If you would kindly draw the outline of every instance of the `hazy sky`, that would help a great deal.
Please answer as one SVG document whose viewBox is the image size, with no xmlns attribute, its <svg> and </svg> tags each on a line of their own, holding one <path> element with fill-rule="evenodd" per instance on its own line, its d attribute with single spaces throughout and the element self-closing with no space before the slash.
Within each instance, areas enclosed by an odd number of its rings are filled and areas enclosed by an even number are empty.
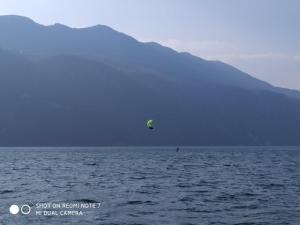
<svg viewBox="0 0 300 225">
<path fill-rule="evenodd" d="M 40 23 L 45 24 L 62 23 L 74 27 L 83 27 L 98 24 L 103 24 L 130 35 L 141 41 L 155 41 L 181 51 L 187 51 L 206 59 L 217 59 L 229 63 L 254 76 L 278 86 L 300 89 L 300 1 L 296 0 L 162 0 L 26 0 L 0 0 L 0 15 L 13 14 L 27 16 Z"/>
</svg>

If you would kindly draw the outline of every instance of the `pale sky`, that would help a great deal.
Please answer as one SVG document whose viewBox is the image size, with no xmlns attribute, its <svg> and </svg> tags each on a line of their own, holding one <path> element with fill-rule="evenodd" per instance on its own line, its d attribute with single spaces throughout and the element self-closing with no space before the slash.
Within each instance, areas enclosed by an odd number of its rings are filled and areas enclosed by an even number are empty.
<svg viewBox="0 0 300 225">
<path fill-rule="evenodd" d="M 29 17 L 39 23 L 47 25 L 57 23 L 62 23 L 74 27 L 84 27 L 99 24 L 103 24 L 130 35 L 141 41 L 155 41 L 180 51 L 186 51 L 206 59 L 222 60 L 254 76 L 277 86 L 287 87 L 300 90 L 300 1 L 296 0 L 161 0 L 24 0 L 0 0 L 0 15 L 20 15 Z"/>
</svg>

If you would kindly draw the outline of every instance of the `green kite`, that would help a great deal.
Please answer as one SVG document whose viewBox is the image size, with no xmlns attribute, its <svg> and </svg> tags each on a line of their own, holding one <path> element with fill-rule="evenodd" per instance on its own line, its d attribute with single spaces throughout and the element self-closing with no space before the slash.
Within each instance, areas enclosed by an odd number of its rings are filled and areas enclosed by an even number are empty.
<svg viewBox="0 0 300 225">
<path fill-rule="evenodd" d="M 154 129 L 153 124 L 153 120 L 148 120 L 146 124 L 149 129 Z"/>
</svg>

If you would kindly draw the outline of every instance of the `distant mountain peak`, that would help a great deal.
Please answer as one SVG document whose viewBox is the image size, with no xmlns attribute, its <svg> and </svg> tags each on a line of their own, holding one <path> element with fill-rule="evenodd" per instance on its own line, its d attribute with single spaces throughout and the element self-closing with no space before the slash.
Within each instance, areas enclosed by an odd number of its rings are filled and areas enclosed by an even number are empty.
<svg viewBox="0 0 300 225">
<path fill-rule="evenodd" d="M 7 22 L 5 23 L 10 23 L 11 25 L 14 24 L 29 24 L 42 25 L 35 22 L 35 21 L 29 18 L 24 16 L 14 15 L 2 15 L 4 16 L 0 16 L 1 20 L 0 21 L 2 23 Z"/>
<path fill-rule="evenodd" d="M 37 25 L 41 27 L 49 28 L 53 27 L 58 28 L 68 29 L 87 30 L 93 30 L 91 29 L 98 30 L 107 30 L 117 32 L 117 31 L 108 26 L 99 24 L 91 26 L 79 28 L 74 28 L 64 24 L 58 22 L 51 25 L 46 25 L 36 22 L 30 18 L 24 16 L 14 15 L 1 15 L 0 18 L 0 25 L 2 22 L 2 26 L 5 23 L 12 26 L 17 25 Z"/>
<path fill-rule="evenodd" d="M 52 25 L 49 26 L 55 27 L 68 28 L 72 28 L 68 26 L 60 23 L 56 23 Z"/>
</svg>

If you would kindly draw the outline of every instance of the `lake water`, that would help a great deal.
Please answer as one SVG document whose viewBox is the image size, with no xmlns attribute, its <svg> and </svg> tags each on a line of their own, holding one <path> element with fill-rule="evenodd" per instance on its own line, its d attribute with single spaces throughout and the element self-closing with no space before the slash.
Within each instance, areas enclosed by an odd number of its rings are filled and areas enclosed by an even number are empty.
<svg viewBox="0 0 300 225">
<path fill-rule="evenodd" d="M 149 225 L 209 225 L 238 225 L 300 225 L 300 148 L 279 147 L 275 148 L 253 148 L 249 147 L 241 148 L 186 148 L 182 147 L 178 153 L 175 148 L 0 148 L 0 224 L 11 225 L 27 224 L 34 225 L 90 224 L 125 225 Z M 49 216 L 37 215 L 39 209 L 41 213 L 56 211 L 52 209 L 44 210 L 36 207 L 38 203 L 72 204 L 76 203 L 101 204 L 98 208 L 79 210 L 83 211 L 83 215 L 53 215 Z M 13 204 L 20 206 L 29 204 L 31 210 L 29 214 L 25 215 L 19 212 L 16 216 L 9 213 L 9 207 Z"/>
</svg>

